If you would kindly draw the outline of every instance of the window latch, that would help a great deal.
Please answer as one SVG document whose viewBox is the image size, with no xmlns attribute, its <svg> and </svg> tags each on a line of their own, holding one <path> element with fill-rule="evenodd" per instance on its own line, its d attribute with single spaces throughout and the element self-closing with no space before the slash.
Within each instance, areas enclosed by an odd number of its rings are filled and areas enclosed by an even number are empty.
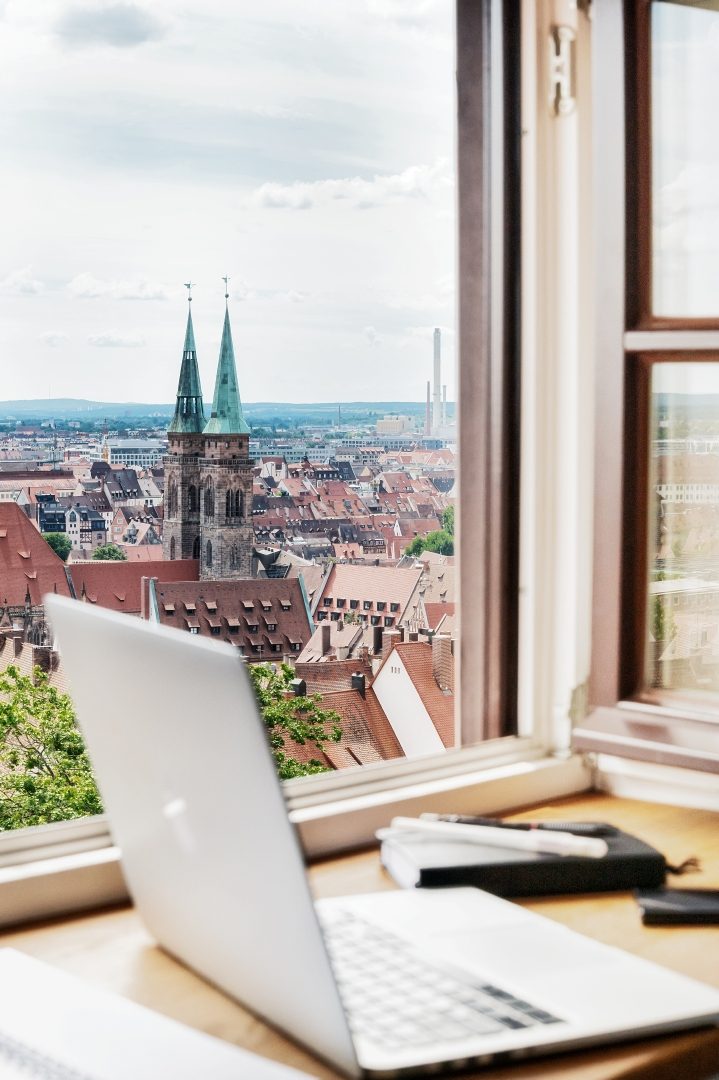
<svg viewBox="0 0 719 1080">
<path fill-rule="evenodd" d="M 575 91 L 575 48 L 576 34 L 571 27 L 564 25 L 552 27 L 550 34 L 550 56 L 549 69 L 550 91 L 550 104 L 555 116 L 566 116 L 573 112 L 576 104 Z"/>
</svg>

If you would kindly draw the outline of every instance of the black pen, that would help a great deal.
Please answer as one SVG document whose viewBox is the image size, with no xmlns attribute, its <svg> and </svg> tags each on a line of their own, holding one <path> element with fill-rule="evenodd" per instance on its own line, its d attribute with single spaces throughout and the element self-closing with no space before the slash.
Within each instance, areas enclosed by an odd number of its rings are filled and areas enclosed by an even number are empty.
<svg viewBox="0 0 719 1080">
<path fill-rule="evenodd" d="M 585 836 L 603 837 L 616 835 L 618 830 L 614 827 L 605 823 L 583 822 L 509 822 L 489 817 L 453 814 L 424 813 L 419 816 L 424 820 L 441 821 L 462 824 L 493 827 L 527 831 L 536 829 L 569 833 L 574 835 Z"/>
</svg>

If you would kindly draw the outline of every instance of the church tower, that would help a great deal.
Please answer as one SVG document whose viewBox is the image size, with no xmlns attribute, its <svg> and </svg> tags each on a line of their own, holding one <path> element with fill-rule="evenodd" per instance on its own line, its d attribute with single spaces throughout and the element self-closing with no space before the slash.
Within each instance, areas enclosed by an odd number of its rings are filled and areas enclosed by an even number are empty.
<svg viewBox="0 0 719 1080">
<path fill-rule="evenodd" d="M 168 431 L 168 453 L 165 459 L 165 479 L 163 541 L 164 559 L 188 559 L 200 557 L 201 539 L 200 496 L 201 474 L 200 463 L 203 456 L 205 443 L 203 432 L 206 421 L 204 413 L 191 312 L 191 283 L 188 283 L 188 318 L 174 415 Z"/>
<path fill-rule="evenodd" d="M 201 477 L 200 520 L 200 579 L 239 579 L 252 577 L 252 559 L 254 536 L 252 518 L 253 463 L 249 456 L 249 441 L 250 429 L 243 416 L 239 393 L 226 290 L 226 307 L 211 416 L 205 425 L 203 434 L 204 450 L 199 465 Z"/>
</svg>

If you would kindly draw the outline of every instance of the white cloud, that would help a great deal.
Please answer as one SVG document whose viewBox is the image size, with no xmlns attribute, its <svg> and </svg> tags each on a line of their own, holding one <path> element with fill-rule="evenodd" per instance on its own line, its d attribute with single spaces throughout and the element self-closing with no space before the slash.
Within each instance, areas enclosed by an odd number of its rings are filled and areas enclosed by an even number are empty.
<svg viewBox="0 0 719 1080">
<path fill-rule="evenodd" d="M 74 5 L 62 14 L 54 25 L 54 31 L 65 45 L 71 47 L 84 47 L 96 45 L 106 45 L 117 48 L 131 48 L 164 37 L 167 27 L 152 14 L 134 3 L 120 2 L 106 2 Z"/>
<path fill-rule="evenodd" d="M 4 279 L 0 283 L 0 293 L 7 295 L 27 295 L 38 294 L 44 291 L 44 283 L 33 277 L 32 266 L 27 266 L 11 273 Z"/>
<path fill-rule="evenodd" d="M 86 299 L 95 299 L 105 297 L 123 300 L 167 300 L 170 296 L 169 292 L 162 284 L 149 281 L 143 277 L 128 281 L 99 279 L 87 272 L 77 275 L 67 286 L 68 291 L 75 297 Z"/>
<path fill-rule="evenodd" d="M 45 345 L 52 348 L 57 348 L 69 341 L 68 335 L 62 332 L 49 331 L 39 335 L 39 340 Z"/>
<path fill-rule="evenodd" d="M 238 284 L 232 287 L 231 293 L 232 299 L 241 302 L 249 302 L 253 303 L 260 302 L 302 303 L 308 298 L 308 294 L 295 289 L 285 290 L 255 289 L 240 281 Z"/>
<path fill-rule="evenodd" d="M 379 347 L 382 343 L 382 339 L 374 326 L 366 326 L 363 331 L 364 337 L 368 344 L 373 347 Z"/>
<path fill-rule="evenodd" d="M 377 175 L 368 180 L 358 177 L 330 179 L 312 182 L 297 182 L 290 184 L 266 183 L 257 188 L 250 197 L 251 204 L 258 207 L 292 209 L 311 209 L 334 202 L 346 202 L 356 209 L 369 209 L 411 199 L 428 199 L 438 194 L 453 192 L 454 183 L 448 160 L 440 157 L 431 165 L 412 165 L 399 174 Z"/>
<path fill-rule="evenodd" d="M 396 294 L 390 297 L 387 302 L 389 307 L 396 310 L 403 310 L 420 311 L 429 313 L 441 309 L 449 309 L 454 306 L 456 297 L 455 280 L 454 275 L 443 275 L 435 281 L 431 292 Z"/>
<path fill-rule="evenodd" d="M 258 300 L 258 293 L 243 282 L 239 282 L 231 287 L 231 294 L 233 299 L 242 302 L 252 302 Z"/>
<path fill-rule="evenodd" d="M 124 348 L 139 348 L 145 346 L 145 340 L 140 336 L 123 334 L 117 330 L 110 330 L 99 334 L 89 336 L 87 340 L 90 345 L 97 347 Z"/>
<path fill-rule="evenodd" d="M 415 24 L 431 11 L 434 5 L 434 0 L 366 0 L 367 9 L 369 13 L 389 21 L 408 24 Z"/>
</svg>

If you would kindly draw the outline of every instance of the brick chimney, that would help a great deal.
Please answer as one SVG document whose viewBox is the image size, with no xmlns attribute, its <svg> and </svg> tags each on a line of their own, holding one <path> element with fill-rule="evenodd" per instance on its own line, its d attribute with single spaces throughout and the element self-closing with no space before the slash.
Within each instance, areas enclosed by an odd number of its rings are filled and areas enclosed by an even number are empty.
<svg viewBox="0 0 719 1080">
<path fill-rule="evenodd" d="M 44 673 L 49 673 L 53 670 L 52 655 L 52 647 L 49 645 L 32 645 L 32 661 L 33 667 L 39 667 Z"/>
<path fill-rule="evenodd" d="M 372 650 L 377 656 L 382 652 L 383 632 L 383 628 L 380 626 L 374 626 L 372 629 Z"/>
<path fill-rule="evenodd" d="M 454 690 L 454 668 L 453 643 L 449 634 L 436 634 L 432 640 L 432 673 L 441 690 Z"/>
<path fill-rule="evenodd" d="M 321 626 L 321 643 L 322 655 L 325 656 L 330 652 L 331 625 L 327 622 L 323 622 Z"/>
<path fill-rule="evenodd" d="M 403 636 L 399 630 L 393 629 L 389 629 L 383 632 L 383 647 L 382 651 L 384 656 L 388 655 L 396 645 L 402 642 Z"/>
<path fill-rule="evenodd" d="M 351 690 L 357 690 L 364 699 L 366 692 L 365 675 L 361 673 L 356 672 L 351 674 Z"/>
</svg>

